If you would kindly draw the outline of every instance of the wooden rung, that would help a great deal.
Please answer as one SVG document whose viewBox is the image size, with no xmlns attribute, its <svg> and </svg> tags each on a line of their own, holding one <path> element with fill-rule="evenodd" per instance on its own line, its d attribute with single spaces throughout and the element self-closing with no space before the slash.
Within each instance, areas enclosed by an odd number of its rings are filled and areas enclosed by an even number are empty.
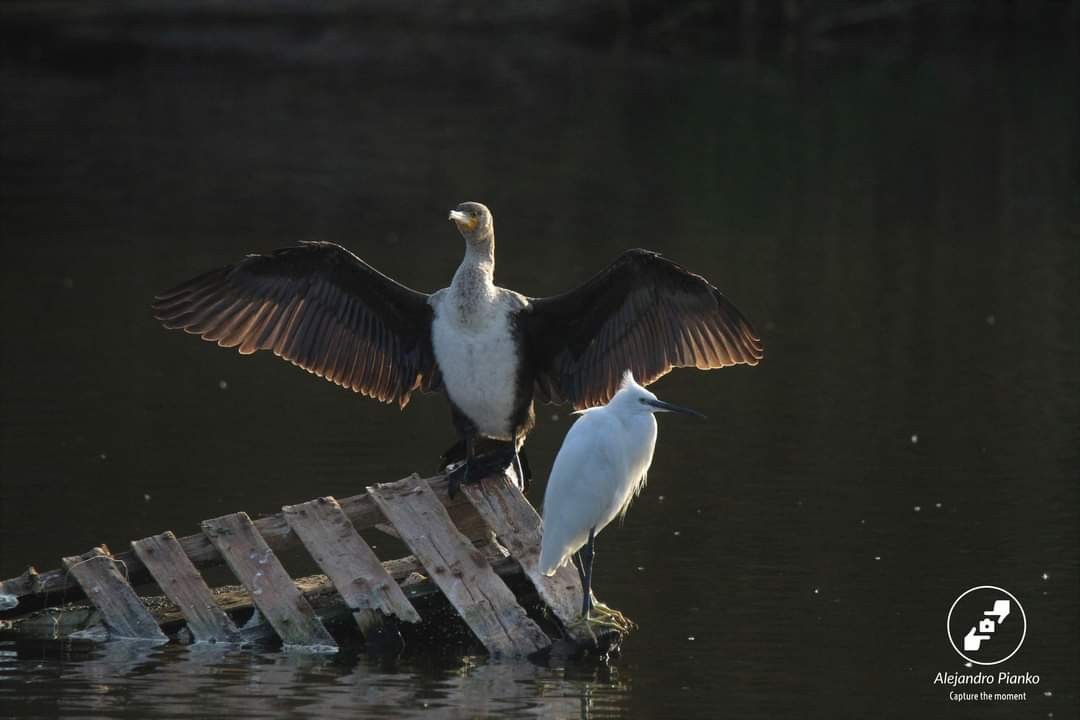
<svg viewBox="0 0 1080 720">
<path fill-rule="evenodd" d="M 511 556 L 519 563 L 541 598 L 559 620 L 573 639 L 583 643 L 590 643 L 593 639 L 585 624 L 580 622 L 583 590 L 579 574 L 571 563 L 561 567 L 549 578 L 539 571 L 539 558 L 542 535 L 542 522 L 540 517 L 518 488 L 504 476 L 495 476 L 476 483 L 463 484 L 461 488 L 481 516 L 495 532 L 500 543 L 509 550 Z"/>
<path fill-rule="evenodd" d="M 232 571 L 251 594 L 253 602 L 285 644 L 336 647 L 336 643 L 316 616 L 309 603 L 297 589 L 282 565 L 255 527 L 246 513 L 240 512 L 202 521 L 202 531 L 221 554 Z"/>
<path fill-rule="evenodd" d="M 241 636 L 236 626 L 224 611 L 217 605 L 209 588 L 171 531 L 131 542 L 133 550 L 146 567 L 163 592 L 182 611 L 195 642 L 241 642 Z"/>
<path fill-rule="evenodd" d="M 28 571 L 18 576 L 0 581 L 0 592 L 17 600 L 33 597 L 40 600 L 80 588 L 74 578 L 65 569 L 61 568 L 42 572 Z M 277 513 L 255 520 L 256 528 L 270 546 L 277 552 L 296 546 L 297 538 L 281 514 Z M 383 516 L 367 493 L 339 499 L 340 505 L 355 527 L 361 530 L 383 521 Z M 203 533 L 177 538 L 185 553 L 198 569 L 222 564 L 220 554 Z M 475 512 L 466 498 L 460 493 L 451 501 L 446 494 L 447 481 L 444 475 L 428 479 L 434 489 L 450 509 L 459 529 L 468 534 L 466 518 L 457 518 L 456 513 L 467 512 L 475 516 Z M 125 564 L 130 582 L 137 584 L 151 578 L 148 571 L 133 550 L 116 554 L 114 559 Z M 77 596 L 75 592 L 69 592 L 68 597 Z"/>
<path fill-rule="evenodd" d="M 324 497 L 300 504 L 282 507 L 285 519 L 318 565 L 329 577 L 348 607 L 352 610 L 360 628 L 366 637 L 383 624 L 385 616 L 393 616 L 411 623 L 420 622 L 420 617 L 398 585 L 387 572 L 369 545 L 361 538 L 334 497 Z"/>
<path fill-rule="evenodd" d="M 167 641 L 167 637 L 162 633 L 155 620 L 125 578 L 114 559 L 103 549 L 98 547 L 80 556 L 63 557 L 63 564 L 68 572 L 74 576 L 88 598 L 101 613 L 112 639 Z"/>
<path fill-rule="evenodd" d="M 445 509 L 426 482 L 415 476 L 397 482 L 369 487 L 369 493 L 449 601 L 492 655 L 525 656 L 549 646 L 551 641 L 527 615 L 505 583 L 496 574 L 482 555 L 454 525 Z"/>
</svg>

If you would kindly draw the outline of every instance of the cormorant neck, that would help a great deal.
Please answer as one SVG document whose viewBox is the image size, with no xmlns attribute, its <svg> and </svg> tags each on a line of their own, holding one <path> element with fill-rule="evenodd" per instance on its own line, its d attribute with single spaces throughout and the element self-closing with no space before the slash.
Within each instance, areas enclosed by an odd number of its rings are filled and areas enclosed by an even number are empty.
<svg viewBox="0 0 1080 720">
<path fill-rule="evenodd" d="M 482 235 L 471 239 L 466 242 L 466 251 L 465 262 L 470 263 L 490 266 L 493 271 L 494 261 L 494 237 L 493 232 L 489 231 Z"/>
<path fill-rule="evenodd" d="M 480 238 L 474 238 L 467 242 L 465 256 L 454 277 L 452 286 L 461 296 L 471 299 L 477 299 L 481 296 L 490 295 L 494 289 L 494 239 L 490 233 Z"/>
<path fill-rule="evenodd" d="M 473 273 L 477 273 L 486 277 L 489 283 L 494 283 L 494 241 L 493 234 L 489 232 L 483 236 L 471 239 L 466 244 L 466 252 L 460 270 L 468 269 Z"/>
</svg>

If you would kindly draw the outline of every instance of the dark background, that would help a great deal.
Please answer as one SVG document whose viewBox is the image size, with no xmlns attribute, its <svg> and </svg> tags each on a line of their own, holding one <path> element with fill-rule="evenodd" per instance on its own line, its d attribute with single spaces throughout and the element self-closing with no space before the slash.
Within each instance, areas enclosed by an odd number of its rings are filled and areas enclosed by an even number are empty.
<svg viewBox="0 0 1080 720">
<path fill-rule="evenodd" d="M 0 577 L 59 565 L 59 557 L 164 531 L 193 532 L 201 519 L 243 509 L 255 515 L 320 495 L 351 495 L 366 485 L 428 470 L 453 436 L 442 397 L 417 397 L 404 413 L 338 389 L 271 357 L 245 358 L 157 326 L 147 308 L 154 293 L 209 268 L 309 238 L 339 241 L 390 275 L 426 292 L 446 285 L 464 250 L 445 213 L 462 200 L 484 201 L 496 213 L 498 282 L 531 295 L 553 294 L 585 280 L 628 246 L 655 248 L 711 279 L 751 318 L 768 351 L 760 367 L 671 374 L 653 387 L 661 397 L 707 412 L 709 423 L 664 416 L 650 483 L 623 525 L 611 525 L 598 540 L 597 595 L 640 623 L 617 660 L 555 669 L 412 654 L 390 669 L 355 659 L 108 646 L 76 660 L 0 645 L 0 706 L 18 716 L 267 716 L 304 708 L 324 716 L 535 714 L 562 717 L 1076 717 L 1078 698 L 1080 379 L 1080 69 L 1076 3 L 764 2 L 531 5 L 212 3 L 7 4 L 0 9 L 0 236 L 4 245 L 0 368 Z M 932 677 L 965 669 L 944 635 L 947 608 L 965 588 L 1000 584 L 1023 602 L 1029 625 L 1024 648 L 1000 669 L 1040 674 L 1025 703 L 955 705 Z M 547 470 L 570 421 L 564 408 L 543 406 L 529 448 L 538 479 L 529 495 L 539 505 Z"/>
</svg>

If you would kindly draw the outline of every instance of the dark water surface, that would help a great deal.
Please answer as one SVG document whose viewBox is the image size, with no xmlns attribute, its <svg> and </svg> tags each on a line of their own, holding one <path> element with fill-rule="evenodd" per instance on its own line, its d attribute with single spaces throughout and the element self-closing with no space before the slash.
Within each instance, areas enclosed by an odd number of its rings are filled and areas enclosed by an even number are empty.
<svg viewBox="0 0 1080 720">
<path fill-rule="evenodd" d="M 413 652 L 390 667 L 347 654 L 329 657 L 182 648 L 0 646 L 0 717 L 263 717 L 306 710 L 323 717 L 538 715 L 546 717 L 1077 717 L 1080 497 L 1080 69 L 1075 50 L 1014 50 L 992 39 L 962 52 L 883 47 L 759 61 L 584 49 L 540 38 L 458 34 L 448 37 L 308 28 L 152 27 L 131 24 L 59 30 L 7 26 L 0 77 L 3 351 L 0 355 L 0 577 L 59 565 L 59 557 L 164 531 L 195 532 L 201 519 L 239 510 L 257 513 L 430 469 L 453 436 L 442 397 L 418 397 L 405 413 L 349 394 L 270 357 L 245 358 L 159 327 L 147 312 L 151 295 L 205 269 L 304 239 L 339 241 L 394 277 L 425 291 L 445 286 L 464 250 L 445 213 L 463 199 L 484 201 L 496 212 L 499 283 L 535 295 L 555 293 L 585 280 L 627 246 L 657 249 L 710 278 L 752 318 L 768 356 L 758 368 L 673 373 L 654 386 L 662 398 L 703 410 L 709 423 L 664 416 L 650 484 L 622 526 L 609 527 L 598 540 L 597 593 L 640 623 L 617 660 L 550 668 Z M 1029 621 L 1025 646 L 1001 668 L 1042 678 L 1022 703 L 951 703 L 933 675 L 965 670 L 944 636 L 946 610 L 960 591 L 978 584 L 1002 585 L 1021 599 Z M 538 478 L 530 497 L 539 505 L 547 470 L 570 421 L 564 408 L 543 407 L 529 447 Z"/>
</svg>

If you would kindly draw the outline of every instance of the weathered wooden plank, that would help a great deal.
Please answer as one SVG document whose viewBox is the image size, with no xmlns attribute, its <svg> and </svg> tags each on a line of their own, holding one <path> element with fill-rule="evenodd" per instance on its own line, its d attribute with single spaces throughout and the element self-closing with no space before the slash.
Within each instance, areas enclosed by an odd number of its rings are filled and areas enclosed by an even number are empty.
<svg viewBox="0 0 1080 720">
<path fill-rule="evenodd" d="M 420 617 L 398 585 L 387 572 L 371 548 L 358 534 L 334 497 L 323 497 L 305 503 L 283 507 L 284 517 L 320 568 L 325 572 L 353 613 L 362 633 L 367 637 L 384 623 L 385 616 L 395 616 L 401 620 L 412 623 L 420 622 Z"/>
<path fill-rule="evenodd" d="M 0 639 L 13 632 L 21 636 L 42 639 L 62 639 L 99 621 L 101 613 L 91 606 L 68 605 L 31 612 L 0 624 Z M 328 619 L 337 620 L 350 614 L 328 577 L 320 575 L 295 579 L 295 584 L 325 623 Z M 412 603 L 418 598 L 416 585 L 404 586 L 424 570 L 416 558 L 411 556 L 387 561 L 383 565 L 392 578 L 401 585 Z M 251 594 L 242 586 L 224 586 L 212 589 L 215 603 L 230 615 L 248 613 L 252 608 Z M 159 598 L 144 598 L 144 602 L 160 625 L 177 625 L 185 621 L 180 611 L 168 600 L 163 608 Z M 514 576 L 522 572 L 516 562 L 507 558 L 502 561 L 490 560 L 500 575 Z M 240 629 L 245 641 L 259 639 L 259 634 Z M 333 606 L 333 616 L 327 616 L 322 609 Z M 272 628 L 267 627 L 271 636 L 275 637 Z M 162 628 L 168 634 L 168 628 Z"/>
<path fill-rule="evenodd" d="M 6 605 L 17 602 L 28 610 L 41 606 L 44 598 L 58 593 L 69 600 L 79 600 L 81 589 L 75 579 L 62 568 L 39 573 L 32 567 L 22 574 L 0 582 L 0 595 L 11 598 Z M 341 507 L 356 529 L 362 530 L 384 522 L 384 516 L 366 492 L 338 500 Z M 281 513 L 254 520 L 255 526 L 268 545 L 276 552 L 294 547 L 300 542 Z M 181 548 L 197 569 L 220 565 L 223 561 L 219 552 L 203 533 L 178 538 Z M 468 500 L 460 493 L 453 499 L 448 498 L 446 476 L 436 476 L 428 480 L 437 498 L 455 513 L 474 513 Z M 114 559 L 125 564 L 129 582 L 136 585 L 153 579 L 146 567 L 132 550 L 115 554 Z M 7 608 L 7 616 L 16 611 L 23 612 L 22 608 Z M 37 598 L 37 606 L 23 599 Z"/>
<path fill-rule="evenodd" d="M 496 574 L 480 552 L 453 524 L 447 512 L 429 486 L 417 476 L 389 484 L 368 487 L 369 493 L 435 582 L 481 642 L 493 655 L 526 656 L 549 646 L 551 641 L 527 615 L 505 583 Z"/>
<path fill-rule="evenodd" d="M 89 604 L 72 604 L 39 611 L 15 619 L 0 627 L 0 641 L 14 639 L 62 639 L 93 634 L 95 626 L 101 627 L 101 613 Z M 415 631 L 420 638 L 426 637 L 425 623 L 439 625 L 437 633 L 441 638 L 449 615 L 455 615 L 442 593 L 432 581 L 419 574 L 424 569 L 414 557 L 410 557 L 385 564 L 393 576 L 406 574 L 401 583 L 402 589 L 423 617 L 426 609 L 431 609 L 430 617 L 417 624 L 403 624 L 403 628 Z M 352 614 L 327 576 L 323 575 L 296 578 L 294 582 L 324 624 L 347 621 Z M 221 607 L 238 623 L 246 618 L 253 608 L 251 593 L 241 585 L 217 587 L 212 590 L 216 604 Z M 141 598 L 164 632 L 170 635 L 185 626 L 186 621 L 179 609 L 165 596 Z M 522 583 L 524 576 L 517 562 L 507 557 L 500 560 L 489 559 L 495 571 L 509 583 Z M 253 625 L 250 620 L 241 630 L 245 641 L 257 641 L 278 637 L 261 615 Z"/>
<path fill-rule="evenodd" d="M 123 639 L 167 641 L 154 619 L 123 575 L 114 559 L 100 546 L 80 556 L 64 557 L 62 561 L 65 567 L 76 579 L 94 606 L 99 609 L 112 639 Z"/>
<path fill-rule="evenodd" d="M 539 558 L 542 535 L 542 519 L 510 478 L 493 477 L 474 484 L 464 484 L 460 487 L 481 516 L 494 531 L 499 541 L 519 563 L 540 597 L 562 624 L 572 639 L 582 643 L 589 643 L 592 637 L 586 625 L 580 622 L 583 593 L 583 587 L 577 570 L 569 564 L 560 568 L 549 578 L 539 571 Z"/>
<path fill-rule="evenodd" d="M 251 594 L 253 602 L 271 625 L 285 644 L 336 647 L 336 643 L 316 616 L 311 606 L 298 590 L 294 583 L 246 513 L 240 512 L 201 522 L 203 531 L 221 554 L 232 571 Z"/>
<path fill-rule="evenodd" d="M 212 592 L 182 549 L 174 534 L 170 531 L 131 542 L 133 550 L 146 567 L 163 592 L 182 611 L 195 642 L 240 642 L 242 638 L 235 625 L 224 611 L 215 603 Z"/>
</svg>

